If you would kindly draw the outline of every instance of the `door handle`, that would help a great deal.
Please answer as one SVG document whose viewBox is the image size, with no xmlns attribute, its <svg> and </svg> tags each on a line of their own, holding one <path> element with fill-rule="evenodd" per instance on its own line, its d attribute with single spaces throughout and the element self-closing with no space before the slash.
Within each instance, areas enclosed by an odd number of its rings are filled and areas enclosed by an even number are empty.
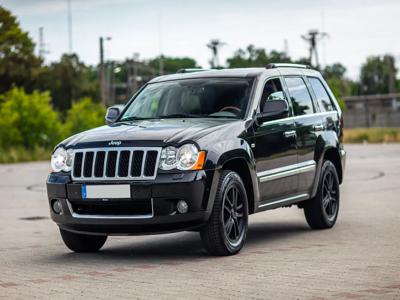
<svg viewBox="0 0 400 300">
<path fill-rule="evenodd" d="M 324 128 L 325 127 L 321 124 L 316 124 L 318 125 L 314 125 L 313 128 L 315 131 L 322 131 Z"/>
<path fill-rule="evenodd" d="M 286 131 L 284 132 L 284 136 L 287 138 L 296 136 L 296 131 L 294 130 L 290 131 Z"/>
</svg>

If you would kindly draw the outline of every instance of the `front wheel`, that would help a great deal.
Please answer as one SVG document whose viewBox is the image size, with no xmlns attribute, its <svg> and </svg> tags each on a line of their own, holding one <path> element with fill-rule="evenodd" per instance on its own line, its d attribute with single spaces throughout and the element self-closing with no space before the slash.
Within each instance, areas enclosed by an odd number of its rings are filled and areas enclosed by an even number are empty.
<svg viewBox="0 0 400 300">
<path fill-rule="evenodd" d="M 333 163 L 329 160 L 325 160 L 322 167 L 319 182 L 319 184 L 316 196 L 312 199 L 305 201 L 304 206 L 304 211 L 307 222 L 312 229 L 325 229 L 333 227 L 336 222 L 338 216 L 340 195 L 339 190 L 339 182 L 336 169 Z"/>
<path fill-rule="evenodd" d="M 210 254 L 222 256 L 232 255 L 238 253 L 244 245 L 247 233 L 248 225 L 248 202 L 245 188 L 243 182 L 238 174 L 232 171 L 227 170 L 222 173 L 220 178 L 212 212 L 209 221 L 202 229 L 200 233 L 203 243 L 206 249 Z"/>
<path fill-rule="evenodd" d="M 60 229 L 61 236 L 66 246 L 71 250 L 75 252 L 96 252 L 106 243 L 107 236 L 89 235 L 75 233 Z"/>
</svg>

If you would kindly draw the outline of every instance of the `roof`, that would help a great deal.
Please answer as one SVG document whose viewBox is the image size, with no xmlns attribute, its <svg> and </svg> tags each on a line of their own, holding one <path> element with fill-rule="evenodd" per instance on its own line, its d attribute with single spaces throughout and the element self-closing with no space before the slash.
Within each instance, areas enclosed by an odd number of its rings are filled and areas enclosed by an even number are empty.
<svg viewBox="0 0 400 300">
<path fill-rule="evenodd" d="M 180 72 L 175 74 L 166 75 L 157 77 L 151 80 L 150 83 L 166 81 L 184 79 L 189 79 L 211 77 L 232 77 L 247 78 L 256 77 L 266 72 L 273 72 L 278 69 L 285 71 L 283 73 L 291 72 L 295 74 L 301 72 L 302 74 L 306 73 L 311 74 L 319 74 L 319 72 L 302 65 L 290 64 L 271 64 L 264 68 L 263 67 L 253 68 L 243 68 L 221 69 L 201 70 L 195 71 L 191 70 L 187 72 L 180 70 Z"/>
<path fill-rule="evenodd" d="M 214 69 L 198 72 L 180 73 L 161 76 L 154 78 L 149 82 L 158 82 L 171 80 L 184 79 L 200 78 L 209 77 L 240 77 L 244 78 L 249 77 L 255 77 L 263 73 L 267 69 L 263 68 L 237 68 L 235 69 Z"/>
</svg>

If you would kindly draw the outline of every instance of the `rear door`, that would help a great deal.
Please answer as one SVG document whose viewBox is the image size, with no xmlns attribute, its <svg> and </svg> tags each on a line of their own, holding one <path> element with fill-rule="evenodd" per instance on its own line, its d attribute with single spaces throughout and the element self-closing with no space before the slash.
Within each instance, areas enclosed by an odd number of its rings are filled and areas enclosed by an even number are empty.
<svg viewBox="0 0 400 300">
<path fill-rule="evenodd" d="M 314 152 L 318 136 L 322 133 L 323 126 L 320 114 L 317 114 L 317 109 L 303 76 L 297 75 L 299 76 L 285 76 L 285 81 L 288 91 L 293 109 L 295 127 L 297 138 L 297 154 L 298 159 L 297 164 L 298 182 L 299 193 L 308 194 L 312 186 L 315 176 L 316 162 L 314 156 Z"/>
</svg>

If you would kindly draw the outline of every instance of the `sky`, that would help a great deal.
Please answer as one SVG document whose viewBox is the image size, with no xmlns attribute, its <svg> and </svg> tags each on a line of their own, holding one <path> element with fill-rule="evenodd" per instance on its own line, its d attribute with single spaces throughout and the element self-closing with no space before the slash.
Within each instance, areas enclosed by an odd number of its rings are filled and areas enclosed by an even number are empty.
<svg viewBox="0 0 400 300">
<path fill-rule="evenodd" d="M 322 65 L 337 62 L 343 63 L 348 69 L 347 77 L 358 79 L 361 64 L 371 55 L 393 54 L 400 62 L 400 0 L 273 0 L 185 0 L 70 0 L 72 21 L 72 48 L 86 64 L 97 64 L 99 60 L 99 36 L 112 37 L 105 44 L 105 59 L 123 60 L 139 52 L 140 58 L 147 59 L 157 56 L 161 53 L 169 56 L 191 56 L 203 67 L 209 68 L 210 50 L 205 46 L 210 39 L 217 38 L 226 43 L 220 50 L 220 60 L 223 64 L 238 48 L 244 48 L 250 44 L 270 50 L 284 51 L 285 40 L 287 40 L 289 55 L 294 58 L 307 57 L 309 48 L 300 36 L 312 29 L 328 32 L 329 37 L 320 43 L 319 50 Z M 0 0 L 0 4 L 11 11 L 17 18 L 24 30 L 28 31 L 32 39 L 37 43 L 39 35 L 39 27 L 43 27 L 46 47 L 49 52 L 45 57 L 47 62 L 58 60 L 62 54 L 69 51 L 68 33 L 67 0 Z"/>
</svg>

